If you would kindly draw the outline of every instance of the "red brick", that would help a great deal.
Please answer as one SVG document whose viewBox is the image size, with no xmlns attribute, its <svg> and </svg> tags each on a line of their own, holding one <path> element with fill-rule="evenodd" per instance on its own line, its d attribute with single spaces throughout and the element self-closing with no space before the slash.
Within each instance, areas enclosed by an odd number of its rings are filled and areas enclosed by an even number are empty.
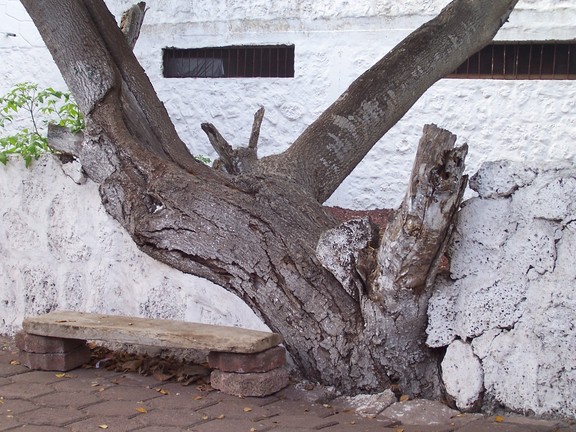
<svg viewBox="0 0 576 432">
<path fill-rule="evenodd" d="M 217 369 L 224 372 L 249 373 L 258 373 L 267 372 L 286 365 L 286 352 L 285 347 L 277 346 L 276 347 L 254 354 L 245 354 L 218 352 L 210 352 L 208 358 L 209 366 L 213 369 Z"/>
<path fill-rule="evenodd" d="M 216 389 L 228 394 L 244 397 L 261 397 L 270 395 L 286 387 L 289 383 L 288 374 L 285 368 L 281 367 L 264 373 L 233 373 L 214 370 L 211 374 L 211 386 Z"/>
<path fill-rule="evenodd" d="M 73 351 L 66 353 L 32 353 L 24 351 L 20 351 L 20 362 L 24 365 L 31 369 L 36 370 L 61 371 L 68 371 L 79 367 L 90 360 L 91 353 L 89 348 L 84 345 Z"/>
<path fill-rule="evenodd" d="M 17 333 L 15 339 L 16 345 L 20 350 L 32 353 L 66 353 L 77 349 L 81 346 L 85 345 L 86 340 L 76 339 L 71 339 L 33 335 L 22 331 Z"/>
</svg>

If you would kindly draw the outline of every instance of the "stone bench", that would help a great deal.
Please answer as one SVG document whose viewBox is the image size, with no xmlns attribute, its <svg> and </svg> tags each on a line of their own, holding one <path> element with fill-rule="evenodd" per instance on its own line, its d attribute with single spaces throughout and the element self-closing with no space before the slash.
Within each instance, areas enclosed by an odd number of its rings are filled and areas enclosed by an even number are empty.
<svg viewBox="0 0 576 432">
<path fill-rule="evenodd" d="M 26 318 L 23 322 L 23 331 L 16 335 L 16 343 L 20 351 L 20 362 L 31 369 L 40 370 L 69 371 L 89 361 L 91 352 L 86 345 L 86 340 L 107 341 L 172 348 L 181 348 L 208 351 L 208 363 L 213 370 L 211 374 L 211 386 L 224 392 L 240 396 L 266 396 L 282 389 L 288 384 L 285 349 L 279 345 L 284 341 L 280 334 L 233 327 L 177 321 L 62 311 Z"/>
</svg>

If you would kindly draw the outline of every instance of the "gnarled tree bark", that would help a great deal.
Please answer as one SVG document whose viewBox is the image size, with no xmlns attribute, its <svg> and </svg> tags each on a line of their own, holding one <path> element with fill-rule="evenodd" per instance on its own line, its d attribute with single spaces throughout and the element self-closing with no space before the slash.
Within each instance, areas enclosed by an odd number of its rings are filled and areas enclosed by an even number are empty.
<svg viewBox="0 0 576 432">
<path fill-rule="evenodd" d="M 140 248 L 151 256 L 185 272 L 207 278 L 241 297 L 270 327 L 284 336 L 290 354 L 304 377 L 337 387 L 344 392 L 379 391 L 395 383 L 406 393 L 429 397 L 438 396 L 439 386 L 434 354 L 424 345 L 426 308 L 431 286 L 466 180 L 462 173 L 466 148 L 454 148 L 454 136 L 435 127 L 427 127 L 418 153 L 409 191 L 399 212 L 383 234 L 367 223 L 358 223 L 360 231 L 346 259 L 330 261 L 330 256 L 343 229 L 321 205 L 372 147 L 432 83 L 457 67 L 468 56 L 490 41 L 518 0 L 454 0 L 437 18 L 421 28 L 356 81 L 285 153 L 256 160 L 256 132 L 247 149 L 251 151 L 249 170 L 235 166 L 233 149 L 223 146 L 230 157 L 228 173 L 211 169 L 196 161 L 176 133 L 161 102 L 102 0 L 21 0 L 37 26 L 85 116 L 87 127 L 82 145 L 66 146 L 77 154 L 88 175 L 99 184 L 105 209 L 126 228 Z M 342 265 L 352 276 L 342 278 Z"/>
</svg>

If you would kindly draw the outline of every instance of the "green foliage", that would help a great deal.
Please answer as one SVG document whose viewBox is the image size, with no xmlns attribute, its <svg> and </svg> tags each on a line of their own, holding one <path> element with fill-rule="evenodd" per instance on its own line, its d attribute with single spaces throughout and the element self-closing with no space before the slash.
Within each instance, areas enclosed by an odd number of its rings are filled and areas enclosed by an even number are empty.
<svg viewBox="0 0 576 432">
<path fill-rule="evenodd" d="M 195 155 L 194 158 L 198 161 L 203 163 L 210 166 L 211 160 L 208 156 L 202 155 Z"/>
<path fill-rule="evenodd" d="M 39 91 L 37 83 L 21 83 L 16 85 L 7 93 L 0 98 L 0 162 L 6 165 L 9 154 L 18 154 L 22 156 L 27 167 L 43 153 L 53 151 L 48 144 L 46 133 L 48 123 L 69 128 L 73 132 L 78 132 L 84 129 L 84 119 L 70 93 L 47 88 Z M 7 135 L 6 128 L 10 123 L 12 135 Z M 19 124 L 25 125 L 18 129 Z"/>
</svg>

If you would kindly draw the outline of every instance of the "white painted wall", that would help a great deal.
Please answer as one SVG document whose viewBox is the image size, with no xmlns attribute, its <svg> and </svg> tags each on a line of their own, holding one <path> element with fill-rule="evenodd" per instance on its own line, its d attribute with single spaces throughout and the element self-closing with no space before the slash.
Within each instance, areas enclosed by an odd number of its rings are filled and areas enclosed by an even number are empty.
<svg viewBox="0 0 576 432">
<path fill-rule="evenodd" d="M 576 289 L 576 170 L 573 164 L 540 164 L 536 166 L 503 161 L 484 164 L 474 182 L 480 196 L 467 201 L 459 216 L 459 220 L 450 247 L 452 260 L 450 278 L 438 280 L 429 308 L 428 344 L 433 347 L 450 347 L 442 365 L 448 380 L 446 387 L 462 407 L 470 406 L 478 396 L 478 381 L 483 382 L 487 397 L 517 411 L 539 415 L 576 417 L 576 358 L 573 353 L 576 346 Z M 455 351 L 467 353 L 467 357 L 447 354 Z"/>
<path fill-rule="evenodd" d="M 105 211 L 100 201 L 97 185 L 89 180 L 79 185 L 72 178 L 81 181 L 76 169 L 68 164 L 63 166 L 72 177 L 65 175 L 60 163 L 53 155 L 46 155 L 26 169 L 21 160 L 12 160 L 5 166 L 0 164 L 0 334 L 10 334 L 20 329 L 24 316 L 41 314 L 56 309 L 131 315 L 241 326 L 258 329 L 267 329 L 244 303 L 221 288 L 203 279 L 185 274 L 156 261 L 139 251 L 127 233 Z"/>
<path fill-rule="evenodd" d="M 135 50 L 182 136 L 194 153 L 216 157 L 199 125 L 205 121 L 213 122 L 233 145 L 246 145 L 254 113 L 262 104 L 267 110 L 261 133 L 260 156 L 282 151 L 368 67 L 380 58 L 411 31 L 440 11 L 449 0 L 412 0 L 400 2 L 385 0 L 329 1 L 293 0 L 273 3 L 263 0 L 186 2 L 179 0 L 150 0 L 144 26 Z M 560 159 L 575 160 L 576 148 L 570 144 L 576 137 L 576 81 L 530 81 L 442 80 L 430 89 L 399 123 L 385 136 L 330 199 L 330 204 L 359 209 L 396 207 L 403 196 L 415 149 L 424 123 L 435 123 L 450 130 L 470 145 L 469 172 L 475 172 L 484 160 L 508 159 L 532 161 Z M 164 79 L 161 67 L 162 48 L 174 46 L 179 48 L 252 44 L 295 44 L 295 79 Z M 0 34 L 0 93 L 22 80 L 38 81 L 43 85 L 63 85 L 60 76 L 18 0 L 0 0 L 0 32 L 15 32 L 17 38 Z M 497 39 L 570 39 L 576 36 L 576 3 L 570 0 L 521 0 Z M 107 4 L 118 17 L 134 0 L 108 0 Z"/>
</svg>

